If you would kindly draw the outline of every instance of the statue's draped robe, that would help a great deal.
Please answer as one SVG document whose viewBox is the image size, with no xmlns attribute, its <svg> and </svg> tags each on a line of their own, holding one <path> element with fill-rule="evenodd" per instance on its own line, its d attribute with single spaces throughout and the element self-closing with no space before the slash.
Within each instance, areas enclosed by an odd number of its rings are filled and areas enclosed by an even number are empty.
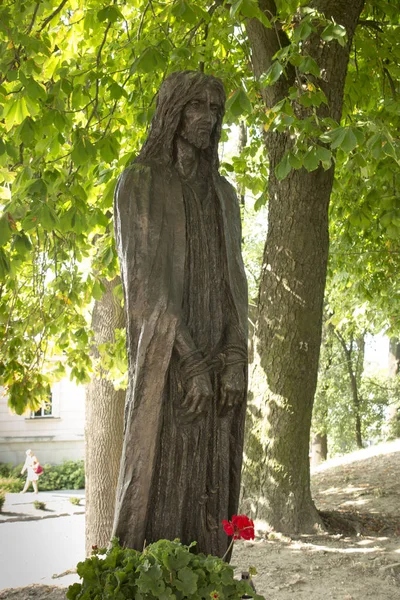
<svg viewBox="0 0 400 600">
<path fill-rule="evenodd" d="M 213 388 L 213 398 L 206 413 L 192 422 L 187 422 L 180 407 L 184 399 L 184 386 L 174 343 L 177 326 L 188 329 L 195 346 L 208 356 L 224 350 L 228 339 L 246 348 L 247 288 L 240 251 L 240 216 L 236 195 L 232 187 L 216 173 L 207 183 L 182 182 L 174 170 L 136 163 L 124 172 L 116 189 L 115 207 L 116 235 L 126 302 L 129 369 L 129 386 L 126 405 L 124 446 L 117 497 L 114 533 L 125 545 L 141 549 L 145 540 L 149 543 L 161 538 L 179 538 L 186 544 L 196 539 L 200 551 L 221 555 L 226 551 L 228 540 L 221 526 L 222 519 L 228 519 L 237 511 L 242 454 L 245 410 L 245 394 L 242 402 L 223 416 L 217 415 L 220 404 L 220 374 L 216 368 L 209 372 Z"/>
</svg>

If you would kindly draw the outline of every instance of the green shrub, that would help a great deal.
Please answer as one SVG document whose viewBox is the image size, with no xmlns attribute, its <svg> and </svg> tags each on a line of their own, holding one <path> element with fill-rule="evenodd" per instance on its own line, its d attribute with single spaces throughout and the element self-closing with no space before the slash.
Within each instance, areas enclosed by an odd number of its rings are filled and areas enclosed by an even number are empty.
<svg viewBox="0 0 400 600">
<path fill-rule="evenodd" d="M 70 497 L 69 500 L 71 504 L 76 505 L 80 505 L 81 499 L 82 498 L 76 497 Z"/>
<path fill-rule="evenodd" d="M 21 463 L 11 468 L 9 475 L 10 477 L 19 478 L 22 480 L 25 480 L 26 478 L 26 471 L 22 476 L 21 473 L 22 469 L 24 465 L 24 463 Z"/>
<path fill-rule="evenodd" d="M 20 492 L 23 488 L 24 483 L 23 479 L 9 476 L 5 477 L 0 476 L 0 492 L 16 493 Z"/>
<path fill-rule="evenodd" d="M 5 502 L 5 493 L 0 491 L 0 512 L 2 512 L 2 509 Z"/>
<path fill-rule="evenodd" d="M 46 505 L 45 502 L 40 501 L 36 500 L 33 502 L 34 508 L 40 510 L 44 510 L 46 509 Z"/>
<path fill-rule="evenodd" d="M 93 556 L 77 564 L 77 572 L 83 583 L 76 583 L 70 586 L 67 592 L 67 600 L 94 600 L 100 598 L 104 600 L 146 599 L 179 600 L 203 600 L 218 599 L 231 600 L 238 599 L 247 594 L 258 600 L 263 600 L 262 596 L 256 595 L 247 581 L 236 580 L 233 576 L 233 568 L 219 558 L 202 554 L 194 554 L 190 550 L 195 544 L 188 547 L 183 545 L 177 540 L 173 541 L 161 540 L 150 545 L 141 552 L 119 546 L 118 541 L 113 539 L 111 549 L 94 549 Z"/>
<path fill-rule="evenodd" d="M 10 476 L 13 469 L 13 465 L 10 463 L 0 463 L 0 478 L 6 478 Z"/>
<path fill-rule="evenodd" d="M 39 478 L 39 487 L 41 491 L 49 491 L 65 489 L 83 489 L 85 485 L 84 460 L 66 461 L 61 465 L 53 465 L 47 464 L 43 466 L 44 471 Z M 10 464 L 0 463 L 0 490 L 3 489 L 8 492 L 18 492 L 22 490 L 24 482 L 26 479 L 26 471 L 23 476 L 21 473 L 23 463 L 14 467 Z"/>
<path fill-rule="evenodd" d="M 61 465 L 51 465 L 47 464 L 43 465 L 44 472 L 39 479 L 39 484 L 40 490 L 45 491 L 68 489 L 83 489 L 85 485 L 84 460 L 78 461 L 66 461 Z"/>
</svg>

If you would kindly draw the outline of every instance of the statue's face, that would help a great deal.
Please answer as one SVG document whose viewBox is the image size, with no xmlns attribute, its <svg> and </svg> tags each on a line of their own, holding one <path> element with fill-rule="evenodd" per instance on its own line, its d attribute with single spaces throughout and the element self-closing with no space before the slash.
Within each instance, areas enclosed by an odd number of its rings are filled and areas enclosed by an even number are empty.
<svg viewBox="0 0 400 600">
<path fill-rule="evenodd" d="M 199 95 L 186 104 L 183 110 L 181 124 L 180 135 L 194 146 L 200 149 L 205 149 L 209 146 L 211 135 L 217 121 L 219 109 L 219 100 L 217 92 L 211 88 L 206 87 Z"/>
</svg>

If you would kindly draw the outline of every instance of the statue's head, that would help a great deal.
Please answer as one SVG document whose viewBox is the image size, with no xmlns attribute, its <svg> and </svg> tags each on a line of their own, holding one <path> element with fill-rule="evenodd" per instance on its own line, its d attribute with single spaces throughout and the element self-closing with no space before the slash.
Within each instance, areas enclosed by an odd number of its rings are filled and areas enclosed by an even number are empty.
<svg viewBox="0 0 400 600">
<path fill-rule="evenodd" d="M 194 71 L 182 71 L 171 74 L 163 83 L 160 88 L 157 99 L 156 110 L 152 120 L 149 135 L 138 157 L 139 161 L 150 160 L 157 160 L 166 165 L 172 165 L 175 159 L 175 143 L 178 136 L 184 137 L 187 141 L 201 150 L 205 158 L 216 167 L 218 166 L 218 145 L 221 134 L 222 122 L 226 97 L 222 82 L 215 77 Z"/>
</svg>

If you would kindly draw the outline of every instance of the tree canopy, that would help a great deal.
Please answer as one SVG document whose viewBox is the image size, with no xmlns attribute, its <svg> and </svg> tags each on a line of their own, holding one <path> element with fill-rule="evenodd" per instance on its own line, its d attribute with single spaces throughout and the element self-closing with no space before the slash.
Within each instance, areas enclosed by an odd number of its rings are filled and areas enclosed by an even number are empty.
<svg viewBox="0 0 400 600">
<path fill-rule="evenodd" d="M 400 48 L 397 7 L 382 0 L 367 2 L 355 33 L 346 85 L 343 117 L 340 123 L 323 114 L 328 99 L 323 91 L 323 72 L 308 51 L 308 42 L 318 34 L 322 44 L 346 44 L 346 29 L 302 1 L 276 2 L 276 14 L 268 12 L 268 3 L 240 0 L 230 3 L 177 0 L 168 2 L 130 0 L 107 2 L 74 0 L 25 2 L 7 0 L 0 6 L 0 206 L 0 378 L 8 393 L 11 406 L 19 412 L 48 393 L 49 381 L 62 375 L 67 364 L 77 381 L 87 381 L 92 365 L 88 350 L 91 337 L 86 314 L 91 301 L 102 297 L 101 277 L 113 277 L 118 269 L 112 233 L 112 199 L 116 178 L 142 143 L 154 109 L 156 91 L 165 75 L 179 69 L 201 69 L 222 78 L 228 95 L 224 135 L 227 140 L 230 126 L 244 118 L 249 129 L 249 143 L 237 157 L 222 162 L 222 172 L 231 173 L 254 194 L 258 208 L 267 201 L 267 161 L 262 153 L 262 131 L 289 131 L 295 143 L 284 155 L 276 169 L 277 178 L 283 180 L 292 169 L 314 171 L 320 164 L 327 169 L 336 161 L 336 177 L 331 214 L 330 306 L 337 320 L 364 300 L 380 311 L 380 323 L 390 321 L 393 328 L 398 327 L 397 240 L 400 223 L 396 174 L 399 158 L 399 109 L 398 88 Z M 254 74 L 254 60 L 246 29 L 249 19 L 284 32 L 288 41 L 274 56 L 270 66 L 259 77 Z M 260 92 L 285 80 L 293 69 L 296 75 L 286 98 L 266 108 Z M 293 102 L 304 109 L 301 114 L 293 110 Z"/>
</svg>

